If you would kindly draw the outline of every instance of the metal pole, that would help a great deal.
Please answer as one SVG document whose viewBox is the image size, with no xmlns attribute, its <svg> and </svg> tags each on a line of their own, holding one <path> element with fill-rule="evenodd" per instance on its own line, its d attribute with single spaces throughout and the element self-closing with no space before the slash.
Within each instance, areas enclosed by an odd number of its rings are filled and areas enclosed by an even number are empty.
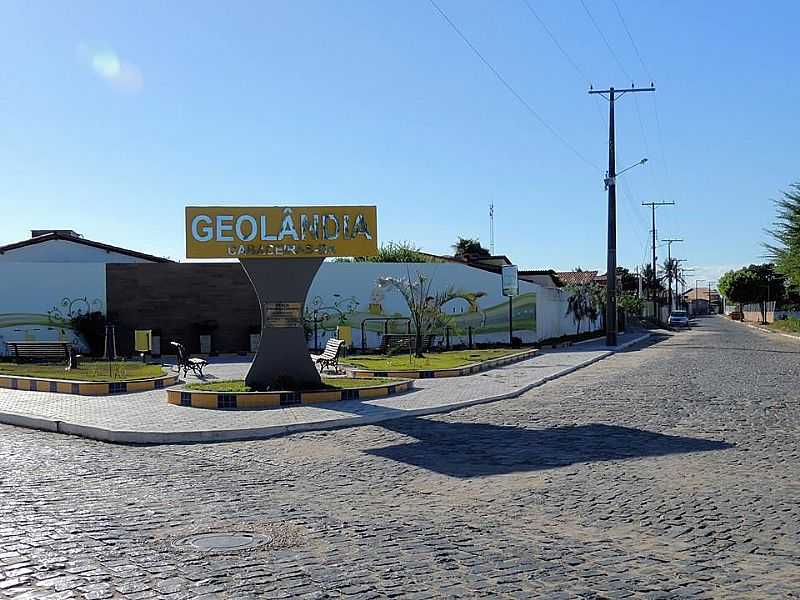
<svg viewBox="0 0 800 600">
<path fill-rule="evenodd" d="M 512 345 L 513 333 L 513 297 L 509 295 L 509 345 Z"/>
<path fill-rule="evenodd" d="M 365 320 L 362 320 L 361 327 L 361 340 L 362 352 L 366 352 L 366 341 L 365 324 Z"/>
<path fill-rule="evenodd" d="M 315 352 L 318 352 L 319 348 L 318 347 L 318 313 L 315 309 L 314 314 L 314 346 Z"/>
</svg>

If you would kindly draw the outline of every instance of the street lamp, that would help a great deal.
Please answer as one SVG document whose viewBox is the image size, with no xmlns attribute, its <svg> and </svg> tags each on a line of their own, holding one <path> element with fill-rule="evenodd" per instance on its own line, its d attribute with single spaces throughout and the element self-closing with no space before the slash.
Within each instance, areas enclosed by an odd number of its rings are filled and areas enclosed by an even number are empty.
<svg viewBox="0 0 800 600">
<path fill-rule="evenodd" d="M 616 174 L 610 178 L 608 172 L 606 172 L 606 176 L 604 179 L 605 187 L 606 192 L 610 184 L 616 184 L 616 178 L 635 167 L 640 165 L 644 165 L 648 160 L 647 158 L 643 158 L 638 162 L 616 173 Z"/>
</svg>

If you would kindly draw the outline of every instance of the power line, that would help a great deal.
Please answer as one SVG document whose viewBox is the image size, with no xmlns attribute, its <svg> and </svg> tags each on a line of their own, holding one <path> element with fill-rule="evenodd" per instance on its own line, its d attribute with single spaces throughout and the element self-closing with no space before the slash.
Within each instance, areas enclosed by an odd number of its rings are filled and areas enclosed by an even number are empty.
<svg viewBox="0 0 800 600">
<path fill-rule="evenodd" d="M 647 77 L 652 80 L 652 76 L 635 41 L 619 6 L 616 0 L 612 0 L 620 20 L 632 46 Z M 656 119 L 659 147 L 663 164 L 664 172 L 668 181 L 671 181 L 668 164 L 666 160 L 666 155 L 664 149 L 663 138 L 661 128 L 660 118 L 658 110 L 658 102 L 656 96 L 653 96 L 653 102 L 655 118 Z"/>
<path fill-rule="evenodd" d="M 566 51 L 546 24 L 530 3 L 529 0 L 523 0 L 528 9 L 536 19 L 558 49 L 564 57 L 583 80 L 590 83 L 590 79 L 586 73 L 570 55 Z M 599 97 L 593 105 L 599 116 L 602 116 L 598 104 L 600 101 Z"/>
<path fill-rule="evenodd" d="M 440 7 L 434 0 L 429 0 L 430 3 L 453 30 L 500 82 L 528 111 L 533 116 L 538 120 L 540 124 L 548 130 L 552 135 L 558 139 L 568 148 L 581 160 L 585 163 L 598 171 L 602 171 L 602 169 L 590 160 L 578 150 L 554 129 L 516 90 L 499 72 L 481 53 L 470 41 Z"/>
<path fill-rule="evenodd" d="M 580 1 L 583 7 L 606 46 L 612 56 L 625 75 L 631 78 L 618 56 L 613 49 L 608 39 L 604 34 L 583 0 Z M 646 66 L 619 7 L 616 0 L 611 0 L 613 1 L 619 17 L 627 34 L 642 65 L 646 75 L 652 80 L 649 76 L 649 71 Z M 640 109 L 638 99 L 634 97 L 634 102 L 641 132 L 647 155 L 650 155 L 649 144 Z M 659 136 L 660 148 L 665 171 L 668 175 L 661 137 L 659 129 Z M 661 195 L 664 196 L 663 185 L 662 186 Z M 655 180 L 651 171 L 651 180 Z"/>
<path fill-rule="evenodd" d="M 579 0 L 592 23 L 604 42 L 607 48 L 628 80 L 633 81 L 630 75 L 627 71 L 610 44 L 608 40 L 599 26 L 583 0 Z"/>
<path fill-rule="evenodd" d="M 586 83 L 590 83 L 590 79 L 577 63 L 571 57 L 562 46 L 548 27 L 532 6 L 528 0 L 523 0 L 528 9 L 537 20 L 553 42 L 565 58 L 585 81 Z"/>
<path fill-rule="evenodd" d="M 674 205 L 674 202 L 665 202 L 642 202 L 642 206 L 650 206 L 652 210 L 652 275 L 653 299 L 655 302 L 656 296 L 657 267 L 656 246 L 656 239 L 657 235 L 656 222 L 656 208 L 660 206 Z"/>
<path fill-rule="evenodd" d="M 619 17 L 638 58 L 643 68 L 645 74 L 649 79 L 653 79 L 649 72 L 649 70 L 646 65 L 629 29 L 621 11 L 618 5 L 616 0 L 612 0 L 617 12 Z"/>
</svg>

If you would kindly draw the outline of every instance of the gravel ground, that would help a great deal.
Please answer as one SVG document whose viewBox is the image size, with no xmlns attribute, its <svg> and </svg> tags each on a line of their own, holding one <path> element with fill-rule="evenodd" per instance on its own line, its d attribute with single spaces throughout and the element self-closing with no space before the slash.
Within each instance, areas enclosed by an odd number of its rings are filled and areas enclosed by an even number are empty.
<svg viewBox="0 0 800 600">
<path fill-rule="evenodd" d="M 535 389 L 521 397 L 435 417 L 401 419 L 377 425 L 251 442 L 149 447 L 121 446 L 0 425 L 0 598 L 472 598 L 793 598 L 800 588 L 800 343 L 709 317 L 688 332 L 670 334 Z M 200 552 L 181 540 L 189 535 L 234 531 L 257 536 L 258 546 L 234 552 Z"/>
</svg>

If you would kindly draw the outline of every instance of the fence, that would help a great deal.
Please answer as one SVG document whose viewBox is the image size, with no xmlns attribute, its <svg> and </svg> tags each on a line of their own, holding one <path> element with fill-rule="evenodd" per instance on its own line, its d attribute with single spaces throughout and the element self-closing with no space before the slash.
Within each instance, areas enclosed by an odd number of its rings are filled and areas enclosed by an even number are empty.
<svg viewBox="0 0 800 600">
<path fill-rule="evenodd" d="M 774 322 L 775 318 L 775 313 L 776 301 L 764 302 L 763 311 L 762 313 L 762 303 L 756 303 L 746 304 L 742 306 L 742 311 L 745 321 L 765 322 L 768 323 Z"/>
</svg>

